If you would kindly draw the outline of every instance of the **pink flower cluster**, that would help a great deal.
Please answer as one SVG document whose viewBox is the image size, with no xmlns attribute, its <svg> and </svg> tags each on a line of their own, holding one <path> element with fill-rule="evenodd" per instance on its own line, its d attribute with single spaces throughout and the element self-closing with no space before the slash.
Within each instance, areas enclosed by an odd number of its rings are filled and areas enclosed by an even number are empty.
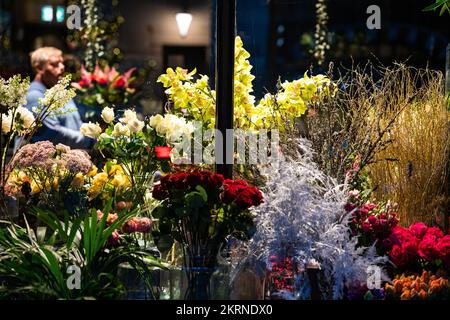
<svg viewBox="0 0 450 320">
<path fill-rule="evenodd" d="M 427 227 L 423 222 L 419 222 L 412 225 L 408 228 L 398 227 L 394 228 L 391 235 L 386 241 L 388 241 L 390 246 L 389 256 L 394 264 L 400 267 L 415 263 L 422 259 L 428 262 L 432 262 L 439 259 L 450 266 L 450 235 L 444 235 L 442 231 L 437 227 Z"/>
<path fill-rule="evenodd" d="M 129 234 L 131 233 L 138 232 L 147 233 L 151 231 L 152 225 L 152 220 L 146 217 L 140 218 L 135 217 L 125 222 L 122 226 L 122 232 Z"/>
<path fill-rule="evenodd" d="M 396 213 L 389 210 L 389 207 L 385 210 L 378 211 L 377 205 L 373 203 L 366 203 L 361 206 L 355 204 L 349 203 L 344 207 L 347 211 L 352 212 L 352 219 L 350 226 L 354 236 L 360 236 L 364 238 L 364 245 L 370 245 L 377 241 L 377 246 L 385 248 L 389 248 L 389 243 L 385 241 L 391 234 L 393 229 L 398 225 L 399 221 Z"/>
<path fill-rule="evenodd" d="M 122 233 L 129 234 L 137 232 L 147 233 L 151 231 L 152 226 L 153 222 L 150 218 L 144 217 L 140 218 L 134 217 L 127 221 L 122 225 L 121 230 Z M 119 230 L 115 229 L 110 237 L 109 236 L 108 242 L 111 246 L 115 246 L 119 243 L 120 237 Z M 109 226 L 116 221 L 118 217 L 117 213 L 108 213 L 106 220 L 106 226 Z M 97 216 L 99 221 L 104 218 L 104 214 L 101 210 L 97 210 Z"/>
</svg>

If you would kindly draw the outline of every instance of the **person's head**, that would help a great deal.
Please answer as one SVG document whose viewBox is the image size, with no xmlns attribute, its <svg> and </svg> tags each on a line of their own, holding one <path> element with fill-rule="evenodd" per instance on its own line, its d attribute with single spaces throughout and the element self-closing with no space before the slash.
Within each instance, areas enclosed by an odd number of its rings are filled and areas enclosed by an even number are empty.
<svg viewBox="0 0 450 320">
<path fill-rule="evenodd" d="M 36 77 L 35 79 L 41 82 L 48 88 L 54 86 L 62 77 L 65 69 L 62 51 L 56 48 L 52 47 L 43 47 L 36 50 L 31 53 L 31 64 L 36 73 Z"/>
</svg>

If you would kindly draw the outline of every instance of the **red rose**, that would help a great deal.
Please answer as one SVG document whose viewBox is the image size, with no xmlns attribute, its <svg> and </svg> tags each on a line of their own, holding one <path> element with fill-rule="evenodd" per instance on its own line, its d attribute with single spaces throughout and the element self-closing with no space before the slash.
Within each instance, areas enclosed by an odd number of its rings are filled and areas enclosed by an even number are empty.
<svg viewBox="0 0 450 320">
<path fill-rule="evenodd" d="M 439 258 L 440 254 L 438 249 L 437 247 L 437 243 L 436 238 L 431 235 L 427 234 L 422 240 L 419 245 L 419 249 L 418 252 L 420 257 L 425 259 L 429 261 L 432 261 L 438 258 Z"/>
<path fill-rule="evenodd" d="M 437 248 L 441 259 L 449 266 L 450 266 L 450 235 L 445 235 L 445 236 L 439 239 L 437 244 Z"/>
<path fill-rule="evenodd" d="M 398 245 L 393 245 L 389 253 L 389 256 L 391 260 L 396 266 L 401 267 L 407 264 L 408 260 L 408 256 L 404 250 L 404 248 Z"/>
<path fill-rule="evenodd" d="M 377 217 L 376 217 L 372 215 L 373 216 L 369 216 L 368 220 L 369 222 L 372 226 L 376 224 L 378 221 Z"/>
<path fill-rule="evenodd" d="M 182 172 L 180 173 L 174 174 L 169 178 L 170 184 L 173 187 L 179 190 L 181 190 L 185 188 L 187 183 L 188 176 L 189 175 L 183 172 Z"/>
<path fill-rule="evenodd" d="M 415 223 L 409 227 L 409 229 L 414 236 L 420 239 L 424 238 L 423 237 L 427 231 L 428 227 L 422 222 L 417 222 L 419 223 Z"/>
<path fill-rule="evenodd" d="M 430 236 L 435 239 L 435 241 L 443 237 L 444 235 L 442 231 L 437 227 L 431 227 L 427 229 L 425 236 Z"/>
<path fill-rule="evenodd" d="M 158 184 L 153 187 L 153 189 L 152 194 L 153 198 L 159 200 L 163 200 L 167 198 L 168 197 L 168 193 L 167 191 L 162 184 Z"/>
<path fill-rule="evenodd" d="M 391 228 L 394 228 L 398 225 L 399 221 L 398 219 L 394 217 L 395 218 L 392 218 L 390 222 L 391 226 Z"/>
<path fill-rule="evenodd" d="M 199 172 L 193 172 L 189 174 L 188 174 L 186 178 L 186 184 L 191 187 L 194 188 L 199 185 L 203 185 L 203 180 L 204 180 L 202 176 Z"/>
<path fill-rule="evenodd" d="M 363 222 L 362 224 L 362 228 L 365 233 L 366 233 L 370 232 L 372 228 L 370 223 L 366 222 Z"/>
<path fill-rule="evenodd" d="M 363 209 L 368 210 L 366 211 L 371 211 L 377 207 L 377 205 L 372 203 L 367 203 L 363 205 Z"/>
<path fill-rule="evenodd" d="M 209 187 L 218 189 L 219 188 L 223 185 L 224 179 L 223 175 L 221 174 L 215 174 L 211 176 L 210 176 L 208 180 Z"/>
</svg>

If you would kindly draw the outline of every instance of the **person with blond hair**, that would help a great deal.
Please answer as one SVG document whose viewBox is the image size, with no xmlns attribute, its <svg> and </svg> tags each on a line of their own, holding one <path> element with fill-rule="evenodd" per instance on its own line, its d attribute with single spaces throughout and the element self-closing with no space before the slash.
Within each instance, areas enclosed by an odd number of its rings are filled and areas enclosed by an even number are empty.
<svg viewBox="0 0 450 320">
<path fill-rule="evenodd" d="M 47 140 L 56 144 L 61 143 L 74 148 L 89 149 L 93 144 L 93 140 L 80 134 L 80 129 L 82 121 L 76 105 L 74 101 L 70 100 L 62 109 L 63 113 L 55 117 L 48 117 L 43 121 L 43 125 L 32 138 L 31 142 L 43 141 Z M 39 99 L 44 97 L 46 90 L 55 85 L 63 76 L 65 69 L 62 50 L 52 47 L 43 47 L 34 51 L 30 54 L 32 67 L 35 72 L 34 80 L 31 83 L 28 91 L 26 108 L 30 110 L 39 105 Z M 16 139 L 16 148 L 20 147 Z"/>
</svg>

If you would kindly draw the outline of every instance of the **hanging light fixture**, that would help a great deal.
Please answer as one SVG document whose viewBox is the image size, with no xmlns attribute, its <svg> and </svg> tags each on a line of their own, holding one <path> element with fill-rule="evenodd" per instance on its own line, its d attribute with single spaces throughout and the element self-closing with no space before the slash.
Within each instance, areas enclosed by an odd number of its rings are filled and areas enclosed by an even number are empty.
<svg viewBox="0 0 450 320">
<path fill-rule="evenodd" d="M 176 20 L 180 36 L 183 38 L 187 37 L 193 17 L 192 14 L 188 13 L 187 10 L 187 6 L 186 1 L 187 0 L 183 1 L 182 10 L 183 8 L 182 12 L 177 13 L 176 16 Z"/>
</svg>

